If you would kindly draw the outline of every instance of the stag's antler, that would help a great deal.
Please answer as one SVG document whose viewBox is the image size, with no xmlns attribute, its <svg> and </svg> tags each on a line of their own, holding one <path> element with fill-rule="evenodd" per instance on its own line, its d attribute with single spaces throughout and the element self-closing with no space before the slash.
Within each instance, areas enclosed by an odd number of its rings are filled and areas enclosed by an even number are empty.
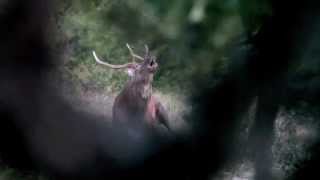
<svg viewBox="0 0 320 180">
<path fill-rule="evenodd" d="M 132 57 L 132 61 L 135 62 L 135 58 L 136 58 L 143 61 L 145 59 L 140 56 L 134 53 L 132 49 L 128 43 L 126 43 L 127 48 L 128 48 L 130 53 Z"/>
<path fill-rule="evenodd" d="M 97 63 L 101 64 L 114 69 L 119 69 L 132 67 L 136 66 L 136 63 L 132 62 L 134 63 L 128 63 L 120 65 L 116 65 L 105 62 L 99 59 L 96 54 L 94 50 L 93 52 L 92 52 L 95 59 Z"/>
<path fill-rule="evenodd" d="M 145 45 L 145 53 L 148 57 L 149 53 L 149 49 L 148 45 Z"/>
<path fill-rule="evenodd" d="M 144 58 L 134 53 L 132 49 L 128 43 L 126 43 L 126 45 L 132 57 L 132 62 L 130 63 L 128 63 L 120 65 L 116 65 L 105 62 L 99 59 L 96 54 L 95 51 L 92 52 L 95 59 L 97 63 L 107 66 L 111 68 L 118 69 L 134 67 L 135 67 L 139 64 L 136 62 L 135 63 L 135 58 L 140 60 L 144 61 Z M 147 45 L 145 45 L 146 51 L 146 55 L 150 54 L 149 53 L 149 49 Z"/>
</svg>

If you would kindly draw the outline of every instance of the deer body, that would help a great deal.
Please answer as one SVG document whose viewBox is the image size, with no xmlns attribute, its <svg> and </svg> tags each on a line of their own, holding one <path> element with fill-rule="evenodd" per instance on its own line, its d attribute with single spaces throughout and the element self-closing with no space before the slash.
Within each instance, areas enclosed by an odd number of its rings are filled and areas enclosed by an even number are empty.
<svg viewBox="0 0 320 180">
<path fill-rule="evenodd" d="M 133 57 L 134 58 L 138 58 L 144 62 L 138 63 L 134 62 L 123 65 L 112 65 L 112 68 L 127 68 L 127 71 L 130 77 L 129 81 L 126 84 L 123 89 L 115 99 L 113 106 L 113 122 L 125 126 L 126 124 L 131 125 L 141 125 L 152 128 L 156 127 L 158 125 L 163 125 L 169 130 L 168 116 L 162 104 L 156 98 L 152 93 L 152 85 L 153 77 L 155 72 L 158 67 L 155 57 L 150 56 L 147 46 L 146 49 L 146 54 L 143 58 L 137 55 L 135 55 L 129 45 L 127 45 Z M 101 62 L 94 53 L 97 62 L 101 64 Z M 108 65 L 110 67 L 108 63 L 102 62 Z"/>
<path fill-rule="evenodd" d="M 147 107 L 152 96 L 152 87 L 146 87 L 149 85 L 142 82 L 128 82 L 124 88 L 116 98 L 113 107 L 113 120 L 128 123 L 135 123 L 132 121 L 137 121 L 144 120 L 146 114 L 150 112 Z"/>
</svg>

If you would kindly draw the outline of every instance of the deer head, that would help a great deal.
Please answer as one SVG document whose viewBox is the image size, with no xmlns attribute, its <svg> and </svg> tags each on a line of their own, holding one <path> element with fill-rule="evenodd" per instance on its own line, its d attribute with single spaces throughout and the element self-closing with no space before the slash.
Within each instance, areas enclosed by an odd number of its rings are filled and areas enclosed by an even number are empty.
<svg viewBox="0 0 320 180">
<path fill-rule="evenodd" d="M 127 48 L 128 48 L 132 58 L 132 62 L 127 63 L 119 65 L 111 64 L 106 62 L 99 59 L 95 52 L 96 51 L 93 51 L 93 55 L 97 63 L 101 64 L 113 69 L 124 69 L 131 78 L 133 80 L 146 80 L 148 79 L 152 81 L 153 74 L 155 73 L 158 67 L 155 56 L 150 55 L 149 49 L 147 45 L 145 45 L 145 53 L 144 57 L 142 57 L 134 53 L 132 48 L 131 48 L 129 44 L 126 44 Z M 137 60 L 141 61 L 139 62 L 135 61 Z"/>
</svg>

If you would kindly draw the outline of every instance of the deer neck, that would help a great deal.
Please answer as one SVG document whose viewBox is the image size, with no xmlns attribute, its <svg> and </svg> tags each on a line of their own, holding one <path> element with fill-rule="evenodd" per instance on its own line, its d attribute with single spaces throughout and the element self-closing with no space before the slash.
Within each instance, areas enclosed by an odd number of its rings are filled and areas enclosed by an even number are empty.
<svg viewBox="0 0 320 180">
<path fill-rule="evenodd" d="M 147 76 L 147 77 L 132 79 L 131 82 L 129 82 L 130 85 L 128 86 L 132 86 L 130 87 L 136 90 L 134 91 L 138 97 L 140 97 L 144 100 L 149 100 L 152 94 L 152 86 L 153 76 Z"/>
<path fill-rule="evenodd" d="M 150 82 L 149 84 L 145 84 L 142 88 L 140 93 L 142 98 L 147 100 L 148 99 L 151 97 L 152 93 L 152 86 Z"/>
</svg>

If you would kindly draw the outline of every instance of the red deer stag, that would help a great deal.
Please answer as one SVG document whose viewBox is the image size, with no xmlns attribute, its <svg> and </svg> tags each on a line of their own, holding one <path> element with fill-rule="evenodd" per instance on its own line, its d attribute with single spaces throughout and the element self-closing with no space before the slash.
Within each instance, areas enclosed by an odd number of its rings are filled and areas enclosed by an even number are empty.
<svg viewBox="0 0 320 180">
<path fill-rule="evenodd" d="M 145 47 L 145 53 L 144 57 L 135 54 L 129 45 L 130 44 L 126 44 L 129 50 L 132 57 L 132 62 L 124 64 L 118 65 L 110 64 L 99 59 L 93 50 L 93 55 L 97 63 L 108 67 L 114 69 L 125 69 L 130 77 L 130 78 L 120 93 L 116 98 L 113 105 L 113 122 L 116 123 L 125 125 L 126 124 L 142 124 L 154 128 L 159 125 L 162 126 L 162 125 L 168 130 L 170 130 L 169 125 L 168 116 L 163 106 L 155 97 L 152 93 L 152 87 L 153 77 L 155 73 L 158 68 L 158 65 L 156 61 L 156 57 L 150 54 L 149 49 L 147 45 Z M 139 63 L 134 60 L 136 59 L 140 60 Z"/>
</svg>

